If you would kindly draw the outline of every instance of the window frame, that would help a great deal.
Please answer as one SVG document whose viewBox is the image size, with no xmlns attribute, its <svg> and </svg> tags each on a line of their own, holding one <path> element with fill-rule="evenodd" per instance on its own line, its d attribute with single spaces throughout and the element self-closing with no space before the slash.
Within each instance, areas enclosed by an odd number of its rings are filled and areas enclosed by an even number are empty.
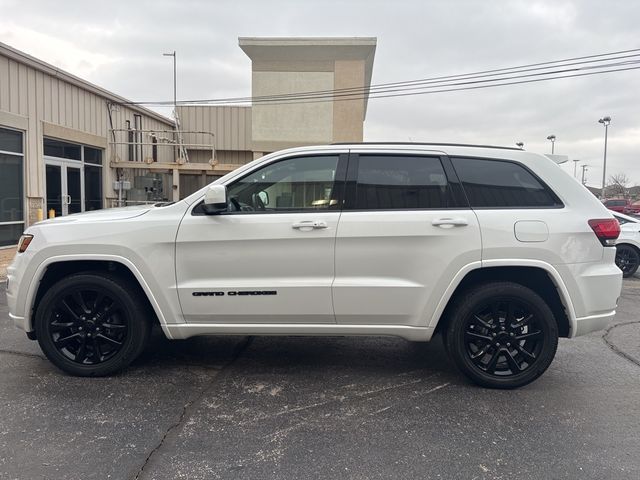
<svg viewBox="0 0 640 480">
<path fill-rule="evenodd" d="M 343 152 L 319 151 L 321 152 L 298 153 L 294 155 L 279 158 L 251 169 L 227 184 L 224 184 L 228 190 L 237 183 L 241 181 L 245 178 L 258 172 L 263 169 L 284 161 L 288 161 L 300 158 L 319 157 L 327 157 L 334 156 L 338 158 L 334 181 L 333 191 L 336 193 L 337 207 L 332 209 L 298 209 L 294 208 L 278 211 L 270 210 L 260 211 L 256 210 L 252 211 L 240 211 L 222 212 L 218 213 L 214 216 L 265 214 L 313 214 L 335 212 L 339 212 L 343 209 L 345 194 L 345 181 L 347 169 L 348 156 L 348 152 Z M 205 213 L 203 209 L 204 198 L 195 204 L 191 211 L 191 216 L 212 216 Z"/>
<path fill-rule="evenodd" d="M 448 156 L 436 153 L 377 151 L 369 152 L 350 152 L 345 185 L 346 191 L 343 211 L 364 212 L 368 212 L 379 211 L 383 212 L 396 211 L 434 211 L 457 210 L 469 210 L 470 206 L 463 191 L 459 180 L 450 162 Z M 373 209 L 357 208 L 357 195 L 359 164 L 361 156 L 365 157 L 369 156 L 412 157 L 430 158 L 439 160 L 447 181 L 451 194 L 452 200 L 456 205 L 447 207 L 425 207 L 403 208 L 379 208 Z"/>
<path fill-rule="evenodd" d="M 557 205 L 549 206 L 502 206 L 476 207 L 472 205 L 470 200 L 464 187 L 464 182 L 460 180 L 460 185 L 468 203 L 472 210 L 528 210 L 551 209 L 565 209 L 564 203 L 554 190 L 526 165 L 515 160 L 481 156 L 465 155 L 450 155 L 451 167 L 460 179 L 453 163 L 453 159 L 458 158 L 462 159 L 481 160 L 513 164 L 523 169 L 533 177 L 555 201 Z"/>
</svg>

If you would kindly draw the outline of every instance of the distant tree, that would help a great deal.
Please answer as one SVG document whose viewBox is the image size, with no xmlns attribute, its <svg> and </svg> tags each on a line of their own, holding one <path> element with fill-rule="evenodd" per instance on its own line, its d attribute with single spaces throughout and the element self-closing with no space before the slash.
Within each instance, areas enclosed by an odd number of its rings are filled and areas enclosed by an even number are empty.
<svg viewBox="0 0 640 480">
<path fill-rule="evenodd" d="M 610 176 L 607 186 L 607 190 L 608 196 L 620 196 L 624 198 L 628 198 L 628 190 L 631 185 L 631 181 L 629 177 L 624 173 L 617 173 Z"/>
</svg>

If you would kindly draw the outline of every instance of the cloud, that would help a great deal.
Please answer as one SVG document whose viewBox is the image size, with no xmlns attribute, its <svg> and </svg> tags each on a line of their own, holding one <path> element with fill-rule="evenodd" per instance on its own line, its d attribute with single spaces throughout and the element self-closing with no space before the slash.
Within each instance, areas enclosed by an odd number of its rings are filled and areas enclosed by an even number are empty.
<svg viewBox="0 0 640 480">
<path fill-rule="evenodd" d="M 162 52 L 178 51 L 178 97 L 184 99 L 248 96 L 251 88 L 250 62 L 237 45 L 237 36 L 378 36 L 372 83 L 391 82 L 498 68 L 640 47 L 637 32 L 640 2 L 591 0 L 439 1 L 409 0 L 400 2 L 319 0 L 299 1 L 150 1 L 136 2 L 116 0 L 101 3 L 71 0 L 65 2 L 0 0 L 0 10 L 12 14 L 0 18 L 0 40 L 133 100 L 170 100 L 172 96 L 172 60 L 162 56 Z M 364 137 L 369 140 L 417 140 L 509 144 L 524 140 L 527 150 L 549 152 L 548 134 L 557 135 L 556 150 L 590 164 L 589 179 L 595 186 L 600 182 L 604 131 L 596 119 L 611 114 L 608 172 L 623 171 L 640 184 L 640 168 L 636 153 L 640 150 L 639 88 L 640 70 L 627 72 L 500 88 L 369 101 Z M 573 164 L 562 167 L 573 172 Z"/>
</svg>

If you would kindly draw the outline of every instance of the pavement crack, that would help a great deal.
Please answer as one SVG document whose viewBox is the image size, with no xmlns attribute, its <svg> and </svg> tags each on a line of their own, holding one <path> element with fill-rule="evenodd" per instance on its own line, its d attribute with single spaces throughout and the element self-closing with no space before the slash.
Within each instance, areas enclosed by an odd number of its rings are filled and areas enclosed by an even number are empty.
<svg viewBox="0 0 640 480">
<path fill-rule="evenodd" d="M 631 321 L 629 322 L 619 323 L 611 326 L 606 329 L 603 334 L 602 338 L 605 344 L 615 353 L 630 362 L 636 365 L 636 366 L 640 366 L 640 360 L 620 349 L 613 343 L 609 340 L 608 336 L 615 328 L 628 325 L 635 324 L 640 324 L 640 321 Z"/>
<path fill-rule="evenodd" d="M 201 400 L 213 388 L 215 381 L 206 386 L 191 400 L 184 405 L 180 414 L 175 422 L 170 425 L 154 448 L 149 452 L 141 466 L 132 479 L 137 480 L 141 478 L 147 465 L 163 446 L 169 435 L 183 425 L 185 421 L 189 416 L 191 408 Z M 219 370 L 220 373 L 226 368 L 232 365 L 251 344 L 253 337 L 248 336 L 236 346 L 228 362 L 222 366 Z"/>
<path fill-rule="evenodd" d="M 41 355 L 37 354 L 30 353 L 7 349 L 0 349 L 0 354 L 7 354 L 20 356 L 27 357 L 36 358 L 40 359 L 45 360 L 45 357 Z"/>
</svg>

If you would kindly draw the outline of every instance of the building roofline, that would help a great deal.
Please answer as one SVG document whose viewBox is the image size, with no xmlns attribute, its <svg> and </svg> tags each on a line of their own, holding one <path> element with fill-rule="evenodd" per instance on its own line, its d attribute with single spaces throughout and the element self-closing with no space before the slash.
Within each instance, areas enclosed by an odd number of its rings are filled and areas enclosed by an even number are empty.
<svg viewBox="0 0 640 480">
<path fill-rule="evenodd" d="M 316 46 L 376 46 L 377 42 L 377 37 L 238 37 L 239 46 L 303 46 L 311 45 Z"/>
<path fill-rule="evenodd" d="M 76 86 L 115 103 L 122 104 L 135 111 L 151 117 L 170 126 L 175 126 L 174 121 L 158 113 L 144 107 L 130 104 L 130 100 L 115 94 L 103 88 L 78 77 L 50 64 L 1 42 L 0 43 L 0 54 L 13 60 Z"/>
</svg>

